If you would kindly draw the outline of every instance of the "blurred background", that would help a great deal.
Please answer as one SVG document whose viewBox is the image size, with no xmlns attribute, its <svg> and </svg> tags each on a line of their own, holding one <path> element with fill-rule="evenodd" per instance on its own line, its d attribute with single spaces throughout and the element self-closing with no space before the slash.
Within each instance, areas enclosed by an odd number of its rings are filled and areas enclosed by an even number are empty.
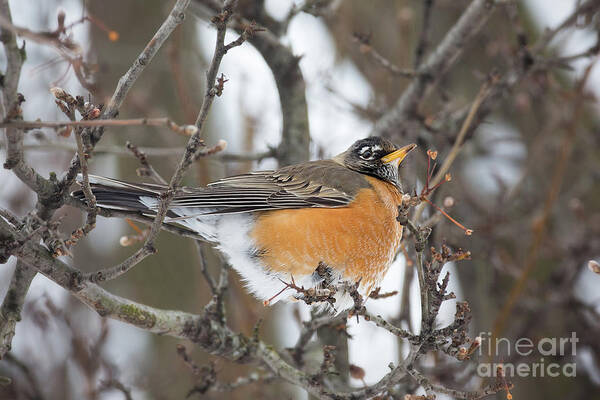
<svg viewBox="0 0 600 400">
<path fill-rule="evenodd" d="M 472 306 L 472 335 L 498 328 L 502 338 L 570 337 L 574 331 L 579 339 L 576 356 L 556 357 L 555 363 L 577 362 L 576 378 L 512 378 L 516 399 L 600 399 L 600 276 L 588 270 L 588 260 L 600 261 L 600 135 L 595 97 L 600 90 L 600 67 L 591 69 L 582 102 L 575 88 L 598 51 L 598 22 L 596 16 L 581 20 L 555 37 L 541 54 L 546 58 L 495 97 L 468 138 L 451 171 L 453 178 L 435 193 L 433 201 L 448 206 L 451 215 L 476 232 L 470 237 L 445 219 L 432 232 L 430 245 L 447 244 L 472 251 L 472 260 L 445 267 L 452 271 L 450 289 Z M 288 0 L 240 1 L 241 11 L 264 6 L 262 18 L 280 26 L 280 41 L 296 55 L 305 85 L 311 159 L 331 157 L 372 132 L 376 121 L 395 103 L 410 80 L 393 73 L 372 58 L 372 49 L 400 68 L 413 69 L 427 0 L 328 1 L 319 16 L 297 11 L 305 2 Z M 9 359 L 0 361 L 0 374 L 13 378 L 12 385 L 0 387 L 0 398 L 91 399 L 123 398 L 123 394 L 106 382 L 114 378 L 131 389 L 133 398 L 164 399 L 185 398 L 195 380 L 176 352 L 177 339 L 153 335 L 116 321 L 103 320 L 59 287 L 40 275 L 32 281 Z M 35 31 L 56 30 L 58 11 L 65 11 L 67 25 L 88 14 L 97 22 L 76 23 L 70 31 L 96 83 L 84 89 L 67 62 L 53 49 L 27 40 L 27 58 L 18 88 L 25 97 L 24 120 L 64 120 L 49 89 L 58 85 L 74 95 L 90 96 L 96 104 L 108 102 L 118 80 L 147 43 L 172 7 L 172 1 L 10 0 L 13 23 Z M 498 8 L 457 62 L 419 107 L 418 123 L 388 134 L 399 146 L 415 141 L 421 145 L 402 170 L 405 191 L 420 190 L 426 175 L 426 149 L 438 150 L 441 160 L 448 153 L 461 126 L 453 116 L 463 114 L 492 70 L 503 76 L 523 60 L 522 53 L 549 29 L 558 27 L 580 2 L 573 0 L 522 0 Z M 258 154 L 280 145 L 283 118 L 278 91 L 271 69 L 250 42 L 227 53 L 219 70 L 228 78 L 223 95 L 215 100 L 205 131 L 208 144 L 225 138 L 230 154 Z M 118 118 L 167 117 L 180 124 L 193 123 L 203 99 L 205 72 L 214 48 L 215 32 L 210 23 L 189 13 L 132 89 Z M 192 241 L 163 232 L 156 246 L 160 251 L 105 287 L 111 292 L 155 307 L 198 312 L 211 297 L 198 268 L 197 252 Z M 136 181 L 137 160 L 123 146 L 127 140 L 145 149 L 155 169 L 168 178 L 175 167 L 187 139 L 161 127 L 108 128 L 90 163 L 90 173 Z M 265 306 L 248 295 L 234 273 L 227 303 L 230 326 L 248 335 L 259 318 L 264 320 L 263 338 L 278 348 L 294 346 L 299 332 L 299 320 L 310 316 L 305 304 Z M 365 382 L 376 383 L 406 350 L 392 335 L 370 324 L 348 320 L 348 359 L 365 370 Z M 64 260 L 89 271 L 117 264 L 135 250 L 118 244 L 121 236 L 136 234 L 123 220 L 98 218 L 96 229 L 74 249 L 74 257 Z M 401 254 L 384 281 L 383 291 L 399 290 L 399 295 L 368 303 L 368 309 L 393 320 L 403 314 L 403 325 L 418 329 L 420 318 L 417 281 Z M 49 128 L 26 134 L 27 159 L 43 176 L 66 169 L 75 149 L 74 137 L 63 137 Z M 229 161 L 218 157 L 202 159 L 185 178 L 186 185 L 199 185 L 227 175 L 277 167 L 279 160 Z M 430 15 L 427 54 L 439 43 L 470 2 L 466 0 L 434 0 Z M 23 217 L 35 206 L 35 195 L 9 171 L 0 169 L 0 205 Z M 302 390 L 283 384 L 259 384 L 228 393 L 208 393 L 205 398 L 308 398 Z M 220 380 L 231 381 L 255 369 L 215 359 Z M 86 219 L 79 209 L 64 207 L 56 214 L 68 234 Z M 0 298 L 5 294 L 16 261 L 0 266 Z M 443 326 L 453 319 L 453 300 L 445 302 L 438 325 Z M 458 387 L 478 386 L 472 362 L 463 381 L 453 383 Z M 199 366 L 214 358 L 184 342 Z M 506 305 L 518 282 L 523 286 L 513 308 Z M 407 292 L 411 307 L 401 310 L 400 298 Z M 519 362 L 514 354 L 504 354 L 501 362 Z M 0 51 L 0 69 L 5 69 L 5 54 Z M 107 29 L 118 33 L 117 41 L 107 35 Z M 364 382 L 346 377 L 359 388 Z M 236 39 L 237 33 L 229 32 L 226 40 Z M 556 168 L 565 156 L 565 169 Z M 5 157 L 2 136 L 0 158 Z"/>
</svg>

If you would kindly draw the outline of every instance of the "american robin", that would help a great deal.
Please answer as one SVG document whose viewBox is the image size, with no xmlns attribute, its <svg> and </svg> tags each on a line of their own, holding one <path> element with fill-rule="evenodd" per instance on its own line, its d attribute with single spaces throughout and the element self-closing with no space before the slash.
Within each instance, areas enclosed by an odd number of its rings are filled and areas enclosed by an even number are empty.
<svg viewBox="0 0 600 400">
<path fill-rule="evenodd" d="M 399 178 L 399 165 L 416 145 L 412 144 L 399 148 L 387 140 L 379 137 L 370 137 L 355 142 L 348 150 L 328 160 L 313 161 L 285 167 L 277 170 L 261 171 L 224 178 L 200 188 L 183 187 L 178 190 L 170 206 L 166 223 L 178 223 L 192 229 L 226 255 L 230 264 L 244 279 L 248 288 L 255 296 L 272 304 L 279 300 L 302 297 L 302 293 L 277 295 L 292 281 L 297 288 L 317 290 L 325 285 L 329 287 L 342 287 L 348 283 L 359 283 L 358 292 L 365 297 L 380 284 L 399 248 L 403 229 L 396 219 L 402 194 Z M 91 175 L 91 186 L 100 207 L 142 212 L 152 216 L 158 208 L 160 194 L 166 189 L 162 185 L 130 183 Z M 347 290 L 340 290 L 334 293 L 334 309 L 339 312 L 352 306 L 353 302 Z M 84 200 L 83 192 L 73 192 L 74 197 Z"/>
</svg>

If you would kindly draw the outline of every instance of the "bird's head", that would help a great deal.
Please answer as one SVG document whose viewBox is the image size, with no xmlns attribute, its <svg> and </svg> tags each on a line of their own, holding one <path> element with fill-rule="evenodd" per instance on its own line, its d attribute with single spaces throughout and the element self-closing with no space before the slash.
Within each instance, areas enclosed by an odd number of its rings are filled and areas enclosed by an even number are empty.
<svg viewBox="0 0 600 400">
<path fill-rule="evenodd" d="M 369 137 L 357 141 L 353 144 L 344 152 L 333 158 L 335 160 L 348 168 L 380 179 L 400 187 L 398 168 L 409 152 L 415 148 L 417 144 L 412 144 L 402 147 L 398 147 L 386 139 L 379 137 Z"/>
</svg>

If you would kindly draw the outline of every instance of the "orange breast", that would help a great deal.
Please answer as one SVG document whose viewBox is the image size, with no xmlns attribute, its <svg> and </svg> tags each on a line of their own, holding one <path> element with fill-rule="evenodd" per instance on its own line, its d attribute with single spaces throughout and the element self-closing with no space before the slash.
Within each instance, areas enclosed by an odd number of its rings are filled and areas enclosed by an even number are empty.
<svg viewBox="0 0 600 400">
<path fill-rule="evenodd" d="M 392 185 L 374 178 L 367 177 L 374 189 L 363 189 L 348 207 L 340 208 L 313 208 L 267 211 L 260 215 L 251 236 L 262 255 L 261 258 L 266 266 L 275 271 L 287 273 L 296 277 L 313 273 L 321 261 L 341 273 L 344 278 L 354 281 L 362 278 L 361 286 L 368 293 L 378 285 L 389 267 L 398 249 L 402 235 L 402 226 L 396 221 L 397 207 L 401 199 L 401 193 Z"/>
</svg>

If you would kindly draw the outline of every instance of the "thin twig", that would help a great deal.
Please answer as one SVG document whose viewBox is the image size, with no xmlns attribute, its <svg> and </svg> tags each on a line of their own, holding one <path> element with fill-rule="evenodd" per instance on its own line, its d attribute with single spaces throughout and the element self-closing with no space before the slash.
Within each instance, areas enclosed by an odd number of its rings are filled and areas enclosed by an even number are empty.
<svg viewBox="0 0 600 400">
<path fill-rule="evenodd" d="M 11 33 L 30 40 L 34 42 L 52 47 L 59 51 L 60 54 L 66 55 L 77 56 L 79 48 L 75 46 L 67 40 L 61 40 L 60 31 L 46 32 L 35 32 L 23 27 L 14 25 L 9 16 L 7 19 L 6 14 L 0 14 L 0 26 L 4 32 L 11 32 Z"/>
<path fill-rule="evenodd" d="M 471 126 L 480 107 L 494 86 L 498 81 L 499 77 L 494 75 L 482 85 L 471 105 L 468 113 L 462 124 L 461 128 L 449 153 L 446 157 L 435 175 L 428 182 L 428 187 L 435 187 L 441 183 L 446 174 L 458 155 L 462 148 L 465 137 Z M 416 222 L 419 220 L 426 204 L 422 202 L 416 209 L 413 218 Z"/>
<path fill-rule="evenodd" d="M 14 365 L 21 372 L 24 377 L 26 382 L 26 387 L 32 392 L 27 395 L 35 399 L 44 399 L 43 392 L 40 384 L 38 381 L 36 372 L 35 368 L 30 367 L 24 362 L 19 359 L 11 352 L 6 354 L 4 359 L 5 361 Z"/>
<path fill-rule="evenodd" d="M 74 246 L 82 237 L 86 236 L 95 228 L 98 209 L 96 202 L 96 198 L 90 186 L 87 159 L 90 155 L 85 151 L 82 136 L 82 128 L 77 128 L 74 133 L 75 135 L 77 146 L 77 152 L 81 161 L 81 168 L 82 178 L 80 185 L 84 194 L 87 204 L 86 215 L 86 222 L 83 228 L 79 228 L 72 233 L 70 238 L 64 243 L 67 247 L 62 250 L 68 252 L 70 247 Z"/>
<path fill-rule="evenodd" d="M 334 326 L 338 325 L 346 320 L 346 315 L 340 315 L 334 318 L 329 315 L 326 315 L 317 317 L 313 315 L 311 320 L 303 322 L 300 335 L 294 347 L 288 349 L 297 366 L 303 366 L 304 362 L 303 357 L 304 357 L 305 349 L 310 340 L 318 329 L 325 325 Z"/>
<path fill-rule="evenodd" d="M 547 29 L 539 40 L 535 44 L 531 50 L 532 53 L 538 53 L 547 47 L 550 43 L 559 33 L 572 26 L 575 25 L 581 16 L 591 12 L 592 13 L 597 11 L 598 4 L 598 0 L 590 0 L 583 2 L 579 2 L 578 5 L 568 17 L 563 20 L 561 24 L 552 29 Z"/>
<path fill-rule="evenodd" d="M 149 245 L 145 243 L 141 248 L 132 255 L 118 265 L 97 271 L 91 272 L 83 275 L 83 280 L 88 282 L 97 283 L 115 279 L 123 274 L 136 265 L 148 256 L 155 253 L 157 251 L 151 244 Z"/>
<path fill-rule="evenodd" d="M 446 174 L 462 148 L 465 137 L 470 128 L 481 105 L 489 94 L 492 89 L 499 79 L 498 75 L 492 75 L 481 87 L 471 105 L 468 114 L 464 121 L 453 145 L 449 153 L 438 170 L 435 176 L 431 179 L 430 184 L 432 187 L 438 184 Z"/>
<path fill-rule="evenodd" d="M 106 390 L 115 389 L 121 392 L 125 398 L 125 400 L 133 400 L 131 393 L 131 389 L 125 386 L 123 383 L 116 379 L 110 379 L 108 380 L 104 380 L 100 381 L 100 386 L 99 390 L 102 391 Z"/>
<path fill-rule="evenodd" d="M 425 391 L 427 400 L 435 400 L 436 396 L 433 387 L 428 378 L 421 374 L 415 369 L 411 366 L 407 367 L 407 372 L 413 379 L 418 385 L 422 386 Z"/>
<path fill-rule="evenodd" d="M 145 152 L 141 150 L 135 145 L 128 141 L 126 143 L 126 147 L 139 161 L 142 166 L 142 168 L 136 170 L 139 176 L 147 176 L 154 180 L 158 184 L 166 185 L 167 183 L 153 167 L 147 159 Z M 82 169 L 83 171 L 83 164 Z"/>
<path fill-rule="evenodd" d="M 216 94 L 215 86 L 218 70 L 222 59 L 227 51 L 224 41 L 227 27 L 227 23 L 233 12 L 233 8 L 237 1 L 233 0 L 227 0 L 220 14 L 212 18 L 212 22 L 217 26 L 217 35 L 213 57 L 208 70 L 206 73 L 207 90 L 206 90 L 203 103 L 196 119 L 195 124 L 198 128 L 202 127 L 207 116 L 214 97 Z"/>
<path fill-rule="evenodd" d="M 370 55 L 372 59 L 376 62 L 382 67 L 394 75 L 406 78 L 412 78 L 416 76 L 417 72 L 413 70 L 405 69 L 399 67 L 386 58 L 382 55 L 371 45 L 370 40 L 370 35 L 366 34 L 358 33 L 354 33 L 353 36 L 355 41 L 359 43 L 361 52 Z"/>
<path fill-rule="evenodd" d="M 194 130 L 185 125 L 177 125 L 168 118 L 139 118 L 137 119 L 103 119 L 72 121 L 10 121 L 0 122 L 0 128 L 34 129 L 41 128 L 59 128 L 71 126 L 76 127 L 119 127 L 142 126 L 163 126 L 167 127 L 176 133 L 189 137 Z"/>
<path fill-rule="evenodd" d="M 279 96 L 283 121 L 281 142 L 277 151 L 277 159 L 280 166 L 284 166 L 307 161 L 310 156 L 309 148 L 310 136 L 306 98 L 306 86 L 299 64 L 300 58 L 294 54 L 288 46 L 284 44 L 277 35 L 285 31 L 285 23 L 279 23 L 266 17 L 266 13 L 251 16 L 265 30 L 249 39 L 253 46 L 258 50 L 273 73 Z M 200 17 L 208 19 L 222 8 L 222 2 L 218 0 L 195 0 L 193 9 Z M 240 34 L 253 22 L 241 16 L 237 16 L 231 22 L 232 27 Z"/>
<path fill-rule="evenodd" d="M 81 187 L 88 205 L 89 213 L 96 213 L 96 199 L 91 189 L 89 180 L 87 160 L 88 156 L 85 151 L 82 138 L 80 129 L 75 129 L 75 136 L 77 147 L 77 151 L 79 155 L 81 162 L 81 166 L 82 178 Z"/>
<path fill-rule="evenodd" d="M 397 319 L 393 320 L 396 325 L 400 325 L 402 321 L 406 321 L 410 327 L 411 319 L 410 312 L 411 314 L 410 299 L 410 286 L 412 282 L 414 275 L 414 265 L 411 259 L 410 260 L 407 253 L 405 249 L 405 258 L 404 273 L 402 283 L 402 290 L 400 306 L 400 310 Z M 404 241 L 402 245 L 404 249 L 405 247 Z"/>
<path fill-rule="evenodd" d="M 408 207 L 402 204 L 399 208 L 398 222 L 407 227 L 412 234 L 415 240 L 416 262 L 417 275 L 419 283 L 421 302 L 421 335 L 429 334 L 433 321 L 430 310 L 430 288 L 427 283 L 425 265 L 424 266 L 423 254 L 426 240 L 431 230 L 425 228 L 417 227 L 412 221 L 407 218 Z"/>
<path fill-rule="evenodd" d="M 469 400 L 477 400 L 497 393 L 506 389 L 499 385 L 492 385 L 477 391 L 464 391 L 448 388 L 442 385 L 436 384 L 432 384 L 431 387 L 434 391 L 439 393 L 446 394 L 453 397 L 453 398 Z"/>
<path fill-rule="evenodd" d="M 101 118 L 104 119 L 112 119 L 116 116 L 129 91 L 148 65 L 171 34 L 184 20 L 186 11 L 189 5 L 191 0 L 177 0 L 168 16 L 149 42 L 138 56 L 126 73 L 120 78 L 116 89 Z M 100 138 L 101 132 L 96 131 L 94 137 L 94 144 Z"/>
<path fill-rule="evenodd" d="M 82 23 L 86 20 L 93 20 L 89 17 L 84 17 L 66 27 L 61 24 L 59 12 L 59 26 L 55 31 L 38 32 L 34 32 L 26 28 L 13 25 L 10 19 L 0 13 L 0 25 L 4 30 L 12 32 L 14 34 L 40 44 L 48 46 L 56 50 L 60 56 L 59 61 L 66 61 L 69 65 L 64 75 L 72 69 L 75 76 L 83 87 L 87 89 L 90 93 L 94 93 L 98 90 L 95 85 L 87 80 L 82 70 L 86 65 L 83 59 L 83 54 L 82 47 L 72 40 L 72 35 L 65 32 L 76 24 Z M 62 13 L 64 23 L 64 12 L 63 15 Z"/>
<path fill-rule="evenodd" d="M 276 149 L 272 148 L 266 151 L 254 153 L 234 153 L 224 152 L 213 155 L 213 158 L 225 162 L 236 162 L 261 161 L 268 158 L 276 157 Z M 50 150 L 77 151 L 77 146 L 67 142 L 42 141 L 41 143 L 27 144 L 22 145 L 25 151 L 39 151 Z M 181 155 L 184 151 L 185 147 L 138 147 L 138 150 L 149 156 L 156 157 L 171 157 Z M 94 148 L 94 155 L 97 156 L 103 155 L 130 156 L 131 152 L 121 146 L 111 145 L 96 145 Z M 7 147 L 1 142 L 0 142 L 0 149 Z"/>
<path fill-rule="evenodd" d="M 414 78 L 419 74 L 416 71 L 404 68 L 401 68 L 394 64 L 375 50 L 374 48 L 370 47 L 370 49 L 368 52 L 377 63 L 378 63 L 384 68 L 390 72 L 394 75 L 405 78 Z"/>
<path fill-rule="evenodd" d="M 194 361 L 189 355 L 185 346 L 181 344 L 178 344 L 176 348 L 177 349 L 177 353 L 182 359 L 186 365 L 192 372 L 195 376 L 200 374 L 200 369 Z"/>
<path fill-rule="evenodd" d="M 372 322 L 379 327 L 384 329 L 396 336 L 400 338 L 406 338 L 404 339 L 414 340 L 418 339 L 418 336 L 414 335 L 407 331 L 396 326 L 395 326 L 383 318 L 379 315 L 374 315 L 365 310 L 359 314 L 362 315 L 366 321 Z"/>
<path fill-rule="evenodd" d="M 194 241 L 197 249 L 200 270 L 206 281 L 212 294 L 214 295 L 217 294 L 217 285 L 214 279 L 210 274 L 207 269 L 207 264 L 203 248 L 203 243 L 199 241 Z"/>
<path fill-rule="evenodd" d="M 423 12 L 423 16 L 421 30 L 415 51 L 415 55 L 414 68 L 418 69 L 421 63 L 423 57 L 429 44 L 430 23 L 432 11 L 434 6 L 435 0 L 425 0 L 422 2 Z"/>
</svg>

